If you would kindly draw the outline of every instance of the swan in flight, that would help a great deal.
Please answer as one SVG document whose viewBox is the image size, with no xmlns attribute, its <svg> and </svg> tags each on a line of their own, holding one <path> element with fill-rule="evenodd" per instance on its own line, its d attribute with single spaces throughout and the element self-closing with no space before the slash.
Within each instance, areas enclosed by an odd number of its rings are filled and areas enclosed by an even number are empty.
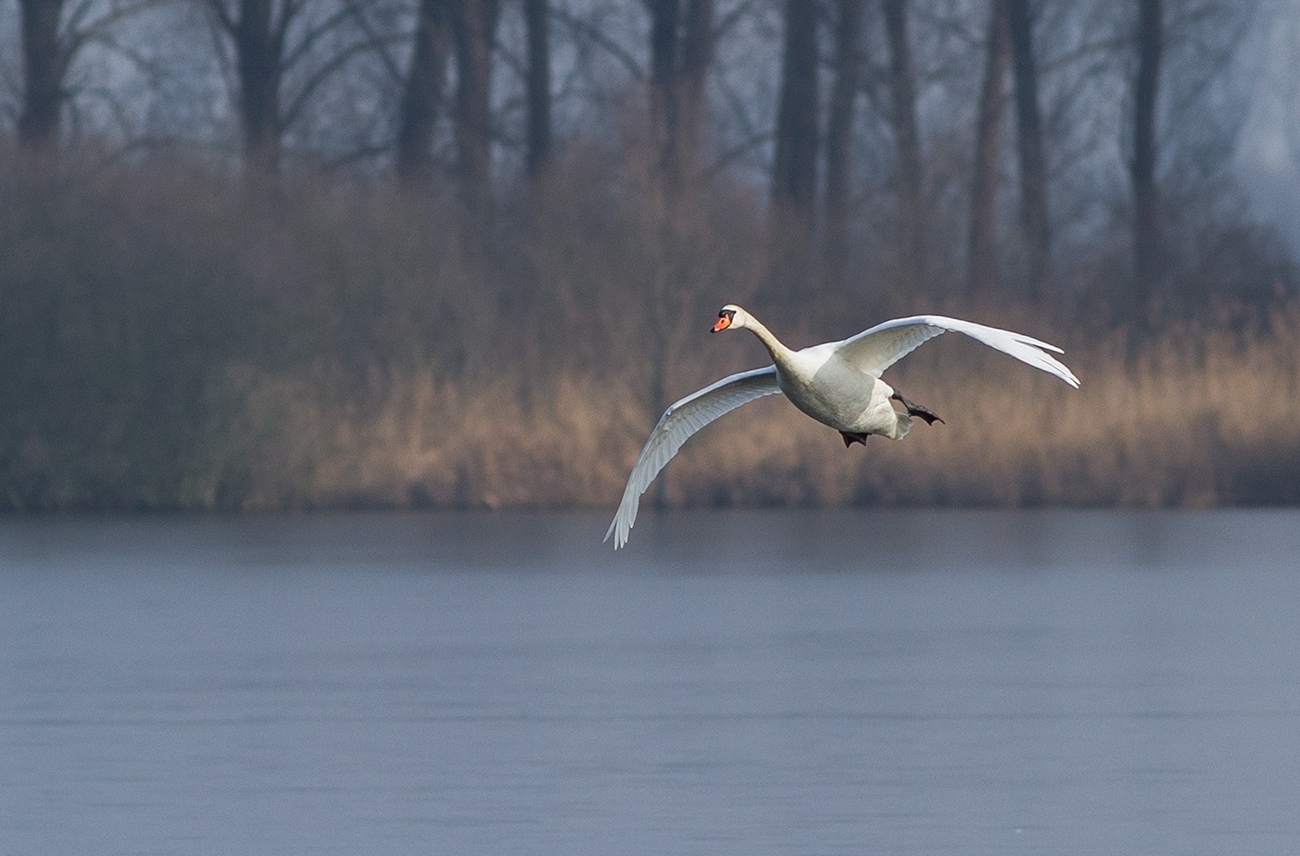
<svg viewBox="0 0 1300 856">
<path fill-rule="evenodd" d="M 917 417 L 931 424 L 943 421 L 929 410 L 910 401 L 880 379 L 884 371 L 927 340 L 949 331 L 959 332 L 1078 387 L 1078 378 L 1049 352 L 1062 353 L 1060 348 L 1021 334 L 948 317 L 925 315 L 887 321 L 842 341 L 821 344 L 795 351 L 782 344 L 764 325 L 738 305 L 728 304 L 721 309 L 711 332 L 747 329 L 755 334 L 771 355 L 773 365 L 728 376 L 668 406 L 650 435 L 631 472 L 619 507 L 604 540 L 613 536 L 615 549 L 625 545 L 635 520 L 641 495 L 686 441 L 706 425 L 747 402 L 780 392 L 810 417 L 839 431 L 847 447 L 874 434 L 901 440 Z M 892 407 L 896 400 L 903 410 Z"/>
</svg>

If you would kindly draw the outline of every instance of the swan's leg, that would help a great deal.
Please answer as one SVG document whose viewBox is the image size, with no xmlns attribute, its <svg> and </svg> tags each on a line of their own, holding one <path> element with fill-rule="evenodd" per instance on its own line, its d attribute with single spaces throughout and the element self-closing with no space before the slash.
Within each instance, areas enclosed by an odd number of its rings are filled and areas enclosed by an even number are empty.
<svg viewBox="0 0 1300 856">
<path fill-rule="evenodd" d="M 847 449 L 854 443 L 860 443 L 864 445 L 869 434 L 865 433 L 851 433 L 840 431 Z"/>
<path fill-rule="evenodd" d="M 895 390 L 891 398 L 900 402 L 904 407 L 909 415 L 921 418 L 931 425 L 936 421 L 942 424 L 946 424 L 943 420 L 930 410 L 915 403 L 907 399 L 900 393 Z"/>
</svg>

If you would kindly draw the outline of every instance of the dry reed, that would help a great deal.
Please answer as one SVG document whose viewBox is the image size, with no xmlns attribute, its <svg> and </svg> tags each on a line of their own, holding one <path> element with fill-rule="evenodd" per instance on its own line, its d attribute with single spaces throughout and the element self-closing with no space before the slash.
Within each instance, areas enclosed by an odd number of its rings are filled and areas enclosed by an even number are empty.
<svg viewBox="0 0 1300 856">
<path fill-rule="evenodd" d="M 1084 382 L 1077 391 L 972 342 L 946 336 L 889 373 L 891 381 L 944 416 L 947 424 L 919 425 L 901 442 L 872 438 L 865 448 L 844 449 L 836 432 L 810 421 L 780 399 L 758 402 L 710 427 L 691 442 L 666 470 L 666 500 L 672 505 L 828 505 L 851 504 L 1008 506 L 1063 505 L 1153 507 L 1300 501 L 1300 426 L 1295 407 L 1300 376 L 1300 312 L 1281 313 L 1268 335 L 1243 337 L 1205 330 L 1166 335 L 1130 361 L 1119 338 L 1074 347 L 1067 357 Z M 476 386 L 441 383 L 427 370 L 386 376 L 378 405 L 366 414 L 326 406 L 328 382 L 306 378 L 262 377 L 248 399 L 264 445 L 248 506 L 267 508 L 340 505 L 612 506 L 654 415 L 615 377 L 558 376 L 525 408 L 506 382 Z M 684 394 L 706 378 L 700 377 L 674 390 Z"/>
</svg>

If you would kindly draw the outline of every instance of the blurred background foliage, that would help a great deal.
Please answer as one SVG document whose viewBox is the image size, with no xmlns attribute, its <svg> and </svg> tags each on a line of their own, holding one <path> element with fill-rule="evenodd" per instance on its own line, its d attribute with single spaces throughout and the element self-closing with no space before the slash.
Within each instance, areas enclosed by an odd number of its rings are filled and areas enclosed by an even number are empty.
<svg viewBox="0 0 1300 856">
<path fill-rule="evenodd" d="M 1084 388 L 1061 389 L 967 343 L 941 340 L 897 367 L 898 383 L 950 424 L 845 454 L 836 436 L 772 401 L 705 433 L 665 477 L 666 503 L 1206 505 L 1300 500 L 1299 310 L 1292 224 L 1270 216 L 1255 187 L 1292 155 L 1290 129 L 1266 110 L 1295 85 L 1274 73 L 1280 34 L 1300 32 L 1284 4 L 1156 0 L 1059 4 L 1006 0 L 404 0 L 23 0 L 0 10 L 0 94 L 6 119 L 0 194 L 0 505 L 15 510 L 611 505 L 646 432 L 667 403 L 717 377 L 765 361 L 756 343 L 702 335 L 722 302 L 745 302 L 792 346 L 839 338 L 894 315 L 937 311 L 1022 330 L 1062 345 Z"/>
</svg>

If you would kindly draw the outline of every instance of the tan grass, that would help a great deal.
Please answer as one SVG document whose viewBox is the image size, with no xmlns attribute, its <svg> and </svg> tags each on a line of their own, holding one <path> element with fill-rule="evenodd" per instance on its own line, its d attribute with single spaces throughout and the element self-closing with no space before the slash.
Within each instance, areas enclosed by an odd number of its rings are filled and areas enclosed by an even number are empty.
<svg viewBox="0 0 1300 856">
<path fill-rule="evenodd" d="M 1079 391 L 958 336 L 943 337 L 890 372 L 889 381 L 946 418 L 947 424 L 917 427 L 900 443 L 878 437 L 846 451 L 837 433 L 804 417 L 779 398 L 755 403 L 717 422 L 690 443 L 664 473 L 670 505 L 867 504 L 1024 506 L 1041 504 L 1203 507 L 1226 503 L 1295 501 L 1300 494 L 1300 352 L 1296 311 L 1279 315 L 1271 332 L 1248 337 L 1207 330 L 1172 331 L 1130 360 L 1120 339 L 1075 343 L 1066 359 L 1083 381 Z M 524 399 L 514 378 L 475 385 L 439 381 L 436 370 L 386 374 L 375 406 L 364 412 L 333 404 L 327 377 L 291 374 L 260 378 L 249 393 L 250 417 L 262 447 L 250 507 L 364 505 L 613 506 L 655 415 L 638 402 L 634 389 L 616 379 L 563 372 Z M 673 376 L 671 393 L 684 394 L 711 378 L 701 369 L 692 381 Z"/>
</svg>

